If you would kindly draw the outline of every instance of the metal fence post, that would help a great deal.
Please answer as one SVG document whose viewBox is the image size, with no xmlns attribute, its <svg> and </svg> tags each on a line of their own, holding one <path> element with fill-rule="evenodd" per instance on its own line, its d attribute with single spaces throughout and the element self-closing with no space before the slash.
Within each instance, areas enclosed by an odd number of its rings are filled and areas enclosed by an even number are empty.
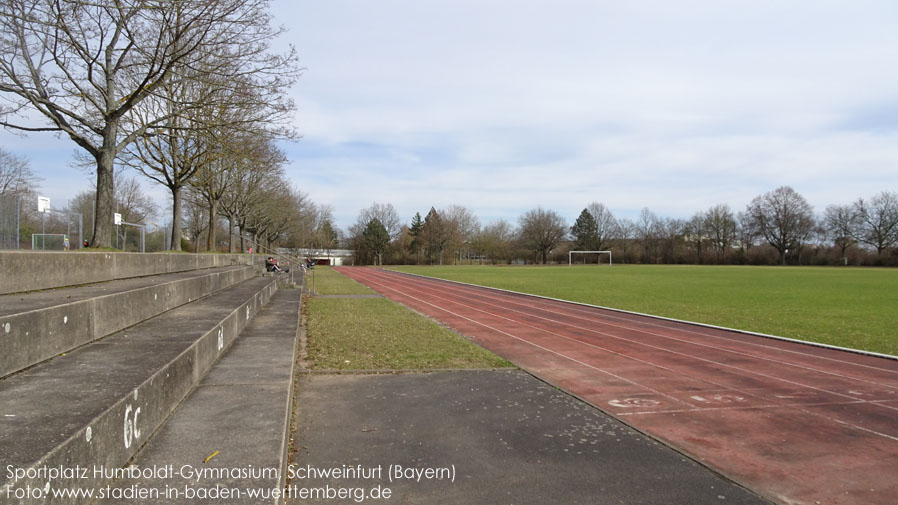
<svg viewBox="0 0 898 505">
<path fill-rule="evenodd" d="M 15 223 L 16 249 L 20 249 L 20 215 L 21 197 L 17 195 L 16 202 L 16 214 Z"/>
</svg>

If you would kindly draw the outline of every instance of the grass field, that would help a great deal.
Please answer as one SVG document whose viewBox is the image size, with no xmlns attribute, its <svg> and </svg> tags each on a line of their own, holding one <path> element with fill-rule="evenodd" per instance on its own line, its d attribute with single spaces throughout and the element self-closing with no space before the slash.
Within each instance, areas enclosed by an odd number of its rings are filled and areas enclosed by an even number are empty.
<svg viewBox="0 0 898 505">
<path fill-rule="evenodd" d="M 511 267 L 462 266 L 452 267 L 396 267 L 397 270 L 598 305 L 812 341 L 894 355 L 898 355 L 898 269 L 784 267 L 628 265 L 593 266 Z"/>
<path fill-rule="evenodd" d="M 311 288 L 313 284 L 316 292 L 321 295 L 329 295 L 374 294 L 373 290 L 347 277 L 328 267 L 318 266 L 305 276 L 304 282 L 307 288 Z M 312 276 L 314 276 L 314 281 L 312 281 Z"/>
<path fill-rule="evenodd" d="M 512 366 L 506 361 L 476 345 L 450 330 L 385 298 L 327 298 L 313 297 L 306 302 L 307 320 L 308 358 L 316 369 L 367 370 L 419 370 L 453 368 L 496 368 Z M 315 267 L 315 286 L 319 294 L 338 295 L 373 294 L 370 289 L 326 267 Z"/>
</svg>

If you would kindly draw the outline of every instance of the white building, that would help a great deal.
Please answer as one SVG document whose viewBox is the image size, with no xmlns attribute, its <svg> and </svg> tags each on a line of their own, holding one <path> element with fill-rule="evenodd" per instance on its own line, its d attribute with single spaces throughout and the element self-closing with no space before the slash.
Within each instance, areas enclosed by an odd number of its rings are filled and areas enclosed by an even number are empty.
<svg viewBox="0 0 898 505">
<path fill-rule="evenodd" d="M 316 264 L 338 266 L 353 264 L 353 253 L 351 250 L 339 249 L 283 249 L 279 252 L 303 259 L 308 258 L 315 260 Z"/>
</svg>

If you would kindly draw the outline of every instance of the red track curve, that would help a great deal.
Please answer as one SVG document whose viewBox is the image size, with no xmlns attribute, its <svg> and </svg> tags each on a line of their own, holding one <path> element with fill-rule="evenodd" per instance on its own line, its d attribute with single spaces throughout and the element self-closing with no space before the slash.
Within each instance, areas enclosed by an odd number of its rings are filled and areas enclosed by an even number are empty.
<svg viewBox="0 0 898 505">
<path fill-rule="evenodd" d="M 898 361 L 726 331 L 495 290 L 367 268 L 337 268 L 340 272 L 395 300 L 448 325 L 506 359 L 681 450 L 769 498 L 785 504 L 893 505 L 898 502 Z"/>
</svg>

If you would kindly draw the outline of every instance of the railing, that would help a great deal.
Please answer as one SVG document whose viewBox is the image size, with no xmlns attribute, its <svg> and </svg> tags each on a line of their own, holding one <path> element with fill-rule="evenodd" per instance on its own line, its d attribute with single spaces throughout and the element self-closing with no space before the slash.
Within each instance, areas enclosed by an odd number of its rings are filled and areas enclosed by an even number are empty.
<svg viewBox="0 0 898 505">
<path fill-rule="evenodd" d="M 276 257 L 287 261 L 292 266 L 289 268 L 290 280 L 292 284 L 294 280 L 293 274 L 295 270 L 292 265 L 297 265 L 305 271 L 302 260 L 297 258 L 286 255 L 261 244 L 245 236 L 238 234 L 234 234 L 239 238 L 253 245 L 251 262 L 255 265 L 255 255 L 257 252 L 262 253 L 266 256 Z M 314 289 L 314 272 L 310 270 L 311 275 L 312 289 Z M 305 288 L 305 281 L 304 284 L 304 290 Z"/>
</svg>

